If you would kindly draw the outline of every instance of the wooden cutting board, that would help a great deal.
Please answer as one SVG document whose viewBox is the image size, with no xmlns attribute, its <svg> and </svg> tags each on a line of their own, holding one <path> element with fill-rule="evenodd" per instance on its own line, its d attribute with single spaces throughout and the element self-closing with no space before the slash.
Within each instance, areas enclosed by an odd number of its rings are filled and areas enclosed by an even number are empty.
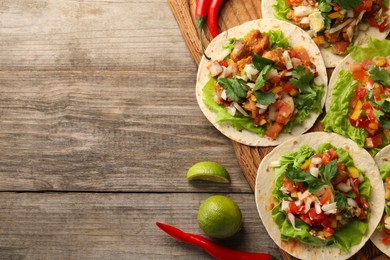
<svg viewBox="0 0 390 260">
<path fill-rule="evenodd" d="M 202 51 L 200 45 L 199 35 L 194 14 L 195 10 L 196 0 L 167 0 L 177 21 L 183 37 L 192 56 L 196 64 L 199 65 L 202 55 Z M 245 22 L 261 18 L 261 0 L 225 0 L 221 7 L 219 14 L 218 23 L 221 32 L 235 26 L 245 23 Z M 272 151 L 273 147 L 251 147 L 232 141 L 234 150 L 242 171 L 250 186 L 254 190 L 257 171 L 261 161 L 268 153 Z M 360 252 L 350 259 L 390 259 L 384 255 L 369 241 Z M 212 37 L 206 25 L 202 35 L 202 43 L 205 49 L 210 42 Z M 322 131 L 324 127 L 319 123 L 323 116 L 320 116 L 316 123 L 310 131 Z M 294 259 L 288 254 L 281 250 L 282 255 L 284 259 Z M 333 70 L 328 70 L 328 76 L 329 78 Z"/>
</svg>

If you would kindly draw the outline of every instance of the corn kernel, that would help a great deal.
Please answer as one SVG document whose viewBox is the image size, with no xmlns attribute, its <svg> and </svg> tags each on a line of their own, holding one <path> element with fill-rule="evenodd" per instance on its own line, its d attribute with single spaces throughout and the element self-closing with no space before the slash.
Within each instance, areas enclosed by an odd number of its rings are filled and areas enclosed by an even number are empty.
<svg viewBox="0 0 390 260">
<path fill-rule="evenodd" d="M 267 123 L 267 121 L 266 120 L 262 118 L 260 121 L 259 125 L 261 125 L 261 126 Z"/>
<path fill-rule="evenodd" d="M 347 167 L 347 171 L 349 172 L 350 176 L 354 178 L 358 178 L 360 174 L 358 169 L 356 167 L 350 166 L 351 167 Z"/>
<path fill-rule="evenodd" d="M 335 12 L 331 13 L 327 15 L 328 17 L 328 18 L 332 19 L 343 18 L 344 16 L 342 13 L 338 12 Z"/>
<path fill-rule="evenodd" d="M 335 229 L 337 228 L 337 222 L 338 224 L 337 220 L 334 219 L 333 221 L 332 219 L 331 226 L 334 230 Z"/>
<path fill-rule="evenodd" d="M 381 56 L 375 56 L 373 59 L 373 60 L 376 65 L 377 66 L 381 67 L 381 66 L 385 65 L 387 61 L 386 58 L 387 57 Z"/>
<path fill-rule="evenodd" d="M 278 87 L 275 87 L 272 89 L 271 90 L 272 93 L 276 94 L 282 91 L 283 88 L 280 86 L 276 86 Z"/>
<path fill-rule="evenodd" d="M 255 95 L 251 95 L 250 98 L 251 100 L 256 102 L 257 100 L 256 101 L 256 96 Z"/>
<path fill-rule="evenodd" d="M 291 194 L 291 197 L 296 198 L 298 198 L 298 195 L 296 191 L 292 192 L 291 192 L 290 196 Z"/>
<path fill-rule="evenodd" d="M 293 89 L 288 93 L 292 96 L 295 96 L 299 94 L 299 91 L 298 90 L 294 88 L 295 89 Z"/>
</svg>

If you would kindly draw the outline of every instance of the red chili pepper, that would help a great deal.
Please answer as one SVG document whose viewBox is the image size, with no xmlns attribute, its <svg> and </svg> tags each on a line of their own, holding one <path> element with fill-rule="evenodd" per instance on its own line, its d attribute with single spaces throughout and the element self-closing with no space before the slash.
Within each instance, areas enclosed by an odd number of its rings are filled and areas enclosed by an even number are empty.
<svg viewBox="0 0 390 260">
<path fill-rule="evenodd" d="M 217 259 L 226 260 L 264 260 L 269 260 L 273 258 L 270 254 L 262 253 L 257 253 L 247 252 L 236 250 L 230 248 L 224 247 L 216 243 L 211 241 L 204 237 L 196 234 L 186 233 L 177 228 L 160 222 L 156 222 L 156 225 L 165 232 L 176 239 L 191 245 L 193 245 L 201 248 L 213 257 Z"/>
<path fill-rule="evenodd" d="M 210 58 L 205 55 L 207 54 L 205 54 L 202 42 L 202 34 L 203 28 L 205 23 L 209 8 L 211 0 L 197 0 L 196 4 L 195 13 L 195 17 L 199 32 L 200 43 L 202 52 L 205 57 L 210 60 Z"/>
<path fill-rule="evenodd" d="M 221 6 L 223 2 L 223 0 L 211 0 L 211 3 L 208 11 L 207 22 L 210 32 L 213 38 L 214 38 L 219 34 L 218 21 L 218 13 Z"/>
</svg>

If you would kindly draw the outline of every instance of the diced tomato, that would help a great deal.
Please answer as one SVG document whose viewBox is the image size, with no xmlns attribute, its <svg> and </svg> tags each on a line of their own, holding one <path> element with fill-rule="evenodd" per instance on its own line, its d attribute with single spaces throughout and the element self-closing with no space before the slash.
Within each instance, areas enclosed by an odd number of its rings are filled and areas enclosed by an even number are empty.
<svg viewBox="0 0 390 260">
<path fill-rule="evenodd" d="M 362 69 L 362 65 L 357 63 L 351 63 L 349 66 L 349 68 L 352 73 L 357 71 L 361 71 Z"/>
<path fill-rule="evenodd" d="M 325 216 L 323 212 L 322 212 L 319 214 L 318 215 L 315 209 L 316 208 L 310 208 L 308 212 L 307 213 L 308 217 L 309 217 L 313 224 L 321 224 L 321 223 L 325 218 Z"/>
<path fill-rule="evenodd" d="M 367 209 L 369 206 L 368 202 L 363 198 L 361 198 L 360 202 L 360 206 L 364 208 L 365 209 Z"/>
<path fill-rule="evenodd" d="M 384 89 L 382 85 L 378 85 L 380 86 L 373 88 L 373 95 L 376 101 L 380 101 L 382 99 L 381 96 L 381 95 L 385 93 Z"/>
<path fill-rule="evenodd" d="M 329 201 L 331 199 L 332 193 L 331 189 L 328 188 L 320 197 L 319 200 L 320 200 L 320 204 L 323 205 Z"/>
<path fill-rule="evenodd" d="M 332 44 L 332 52 L 336 54 L 341 54 L 345 53 L 345 52 L 347 49 L 349 45 L 349 42 L 343 41 L 338 41 L 340 42 L 336 42 Z"/>
<path fill-rule="evenodd" d="M 360 99 L 364 98 L 366 96 L 367 90 L 366 88 L 357 88 L 356 91 L 356 97 L 358 97 Z"/>
<path fill-rule="evenodd" d="M 299 206 L 297 206 L 294 202 L 290 201 L 286 210 L 286 212 L 289 212 L 293 214 L 299 214 L 304 210 L 304 206 L 303 205 Z"/>
<path fill-rule="evenodd" d="M 310 62 L 310 58 L 305 48 L 303 47 L 298 47 L 294 49 L 289 52 L 291 58 L 295 58 L 300 59 L 303 63 L 308 62 Z"/>
<path fill-rule="evenodd" d="M 361 98 L 359 98 L 355 96 L 355 97 L 351 99 L 350 104 L 350 108 L 354 109 L 355 108 L 357 104 L 360 99 Z"/>
<path fill-rule="evenodd" d="M 382 239 L 382 242 L 387 245 L 389 245 L 390 243 L 390 235 L 385 237 Z"/>
<path fill-rule="evenodd" d="M 369 17 L 368 20 L 368 24 L 373 27 L 377 27 L 378 28 L 380 32 L 382 32 L 387 28 L 388 24 L 388 23 L 387 19 L 383 19 L 385 20 L 381 23 L 379 25 L 377 19 L 374 18 L 376 17 Z"/>
<path fill-rule="evenodd" d="M 290 193 L 296 191 L 296 188 L 294 183 L 288 179 L 284 177 L 283 178 L 283 184 L 282 186 L 284 190 L 290 192 Z"/>
<path fill-rule="evenodd" d="M 359 120 L 354 120 L 350 117 L 349 116 L 349 120 L 352 126 L 360 128 L 367 128 L 369 126 L 370 120 L 367 116 L 361 116 L 357 119 Z"/>
<path fill-rule="evenodd" d="M 361 210 L 361 212 L 359 216 L 358 217 L 359 220 L 363 220 L 367 219 L 367 216 L 364 210 Z"/>
<path fill-rule="evenodd" d="M 361 12 L 363 11 L 370 12 L 372 7 L 373 1 L 374 0 L 363 0 L 363 3 L 354 9 L 356 13 L 357 12 Z"/>
<path fill-rule="evenodd" d="M 284 84 L 283 89 L 283 91 L 287 93 L 288 93 L 294 89 L 292 83 L 289 81 L 288 81 Z"/>
<path fill-rule="evenodd" d="M 228 62 L 225 60 L 221 60 L 217 62 L 222 66 L 228 67 Z"/>
<path fill-rule="evenodd" d="M 339 164 L 338 162 L 337 166 L 339 169 L 338 173 L 337 174 L 331 181 L 331 183 L 335 186 L 341 182 L 343 182 L 348 177 L 348 173 L 344 170 L 342 170 L 339 168 Z"/>
<path fill-rule="evenodd" d="M 338 162 L 337 164 L 337 168 L 341 171 L 345 171 L 345 164 L 343 163 Z"/>
<path fill-rule="evenodd" d="M 331 227 L 327 226 L 325 227 L 324 227 L 323 231 L 326 232 L 331 233 L 329 234 L 334 234 L 334 231 Z"/>
<path fill-rule="evenodd" d="M 330 156 L 327 154 L 323 154 L 322 159 L 322 164 L 328 164 L 331 160 Z"/>
<path fill-rule="evenodd" d="M 287 3 L 289 5 L 298 5 L 304 0 L 288 0 Z"/>
<path fill-rule="evenodd" d="M 271 127 L 266 130 L 265 135 L 270 138 L 272 139 L 276 139 L 274 138 L 280 133 L 283 128 L 283 124 L 281 124 L 277 122 L 275 122 Z"/>
<path fill-rule="evenodd" d="M 312 222 L 308 216 L 309 215 L 304 214 L 300 214 L 299 217 L 300 219 L 306 223 L 311 226 L 312 224 Z"/>
<path fill-rule="evenodd" d="M 371 60 L 367 59 L 368 60 L 364 60 L 361 64 L 362 68 L 367 71 L 369 66 L 375 65 L 375 62 Z"/>
<path fill-rule="evenodd" d="M 289 120 L 291 117 L 293 113 L 293 109 L 290 104 L 289 104 L 281 100 L 276 102 L 277 109 L 275 121 L 278 123 L 285 125 Z"/>
<path fill-rule="evenodd" d="M 355 200 L 358 203 L 360 203 L 360 193 L 358 188 L 360 184 L 360 183 L 359 179 L 350 177 L 350 181 L 352 189 L 352 192 L 356 195 Z"/>
<path fill-rule="evenodd" d="M 365 144 L 366 147 L 370 149 L 378 147 L 381 145 L 382 145 L 382 138 L 380 134 L 377 134 L 377 135 L 370 137 L 367 138 Z"/>
<path fill-rule="evenodd" d="M 365 71 L 360 70 L 362 71 L 357 71 L 352 74 L 352 77 L 356 80 L 362 83 L 362 84 L 366 84 L 367 80 L 368 80 L 368 76 Z"/>
<path fill-rule="evenodd" d="M 304 190 L 303 183 L 301 182 L 297 182 L 297 187 L 298 185 L 297 189 L 298 191 L 303 192 L 304 192 Z"/>
<path fill-rule="evenodd" d="M 331 160 L 334 160 L 338 158 L 338 156 L 336 152 L 333 148 L 331 148 L 327 150 L 327 154 L 329 155 Z"/>
</svg>

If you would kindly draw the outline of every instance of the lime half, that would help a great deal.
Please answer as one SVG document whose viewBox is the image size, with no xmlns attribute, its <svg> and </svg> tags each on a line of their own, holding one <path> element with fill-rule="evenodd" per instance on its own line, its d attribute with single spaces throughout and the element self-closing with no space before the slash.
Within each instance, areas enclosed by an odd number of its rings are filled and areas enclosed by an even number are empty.
<svg viewBox="0 0 390 260">
<path fill-rule="evenodd" d="M 187 179 L 188 181 L 197 180 L 209 181 L 213 182 L 222 183 L 228 183 L 230 182 L 230 178 L 229 174 L 225 168 L 220 164 L 215 162 L 209 161 L 202 161 L 204 162 L 199 162 L 195 164 L 188 170 L 187 175 Z"/>
<path fill-rule="evenodd" d="M 232 236 L 238 232 L 241 228 L 242 224 L 242 216 L 240 208 L 229 198 L 225 196 L 219 195 L 214 195 L 205 200 L 201 205 L 198 212 L 197 220 L 200 227 L 208 236 L 215 238 L 227 238 Z"/>
</svg>

